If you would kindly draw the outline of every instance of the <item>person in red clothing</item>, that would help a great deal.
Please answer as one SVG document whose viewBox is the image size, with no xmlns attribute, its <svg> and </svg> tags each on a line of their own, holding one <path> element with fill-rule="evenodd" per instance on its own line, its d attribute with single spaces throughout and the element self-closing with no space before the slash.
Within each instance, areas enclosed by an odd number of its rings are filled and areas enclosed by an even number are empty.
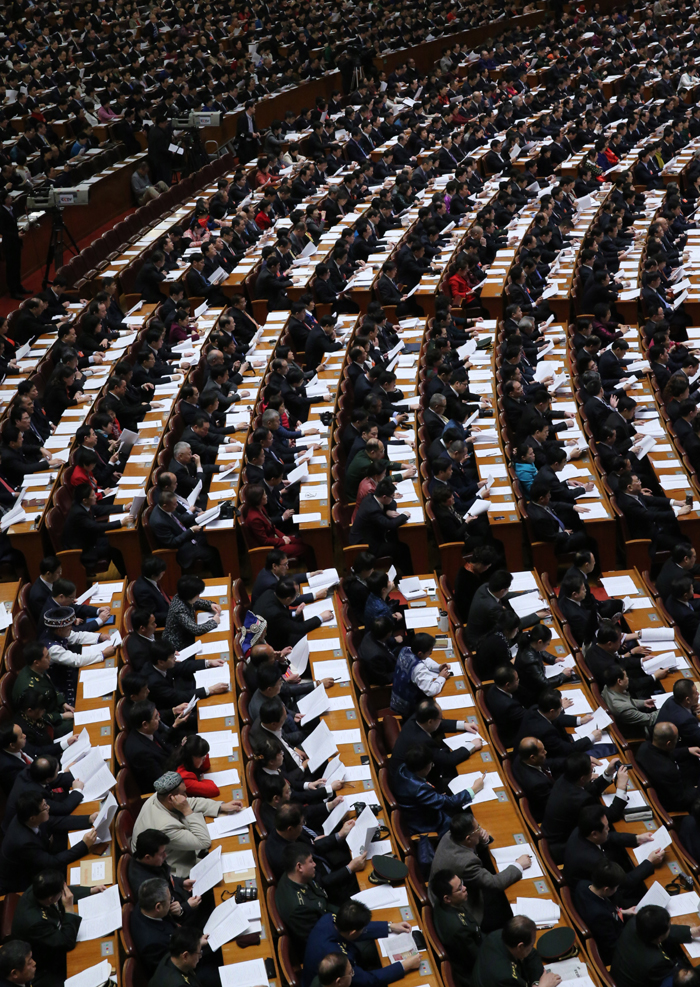
<svg viewBox="0 0 700 987">
<path fill-rule="evenodd" d="M 271 227 L 273 221 L 271 215 L 272 201 L 268 200 L 262 200 L 260 211 L 255 215 L 255 222 L 260 229 L 264 231 Z"/>
<path fill-rule="evenodd" d="M 373 462 L 369 465 L 367 474 L 360 483 L 356 497 L 356 506 L 352 516 L 351 523 L 355 521 L 358 509 L 360 504 L 365 497 L 373 493 L 378 483 L 386 477 L 387 464 L 387 460 L 382 459 Z"/>
<path fill-rule="evenodd" d="M 467 275 L 467 262 L 466 255 L 459 255 L 448 276 L 449 294 L 454 304 L 461 304 L 465 301 L 470 302 L 473 300 L 472 288 Z"/>
<path fill-rule="evenodd" d="M 247 486 L 245 492 L 246 502 L 241 511 L 241 516 L 247 537 L 253 547 L 267 546 L 283 549 L 289 558 L 299 558 L 305 555 L 307 549 L 299 537 L 292 535 L 286 535 L 274 526 L 266 511 L 267 494 L 263 486 L 255 484 Z"/>
<path fill-rule="evenodd" d="M 171 767 L 179 773 L 183 779 L 187 795 L 193 797 L 216 798 L 220 793 L 219 788 L 213 781 L 203 778 L 204 774 L 210 770 L 209 743 L 202 737 L 196 734 L 188 737 L 185 743 L 176 749 Z"/>
<path fill-rule="evenodd" d="M 109 503 L 113 499 L 114 493 L 107 497 L 105 492 L 98 484 L 94 474 L 98 461 L 97 454 L 91 449 L 81 446 L 76 453 L 76 464 L 73 469 L 70 479 L 70 486 L 74 489 L 84 484 L 88 484 L 94 491 L 98 502 Z"/>
</svg>

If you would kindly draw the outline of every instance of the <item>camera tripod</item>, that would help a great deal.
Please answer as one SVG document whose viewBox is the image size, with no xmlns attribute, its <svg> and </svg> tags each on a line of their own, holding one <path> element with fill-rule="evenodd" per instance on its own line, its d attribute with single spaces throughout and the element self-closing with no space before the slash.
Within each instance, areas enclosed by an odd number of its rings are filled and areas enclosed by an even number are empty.
<svg viewBox="0 0 700 987">
<path fill-rule="evenodd" d="M 46 261 L 44 276 L 42 280 L 42 288 L 45 290 L 49 282 L 49 274 L 52 263 L 54 264 L 54 275 L 59 269 L 63 264 L 63 257 L 64 249 L 68 246 L 74 254 L 78 255 L 80 251 L 72 235 L 66 226 L 63 219 L 63 210 L 57 206 L 49 210 L 51 214 L 52 226 Z"/>
<path fill-rule="evenodd" d="M 365 80 L 364 68 L 360 65 L 356 65 L 353 69 L 350 90 L 352 92 L 356 91 Z"/>
</svg>

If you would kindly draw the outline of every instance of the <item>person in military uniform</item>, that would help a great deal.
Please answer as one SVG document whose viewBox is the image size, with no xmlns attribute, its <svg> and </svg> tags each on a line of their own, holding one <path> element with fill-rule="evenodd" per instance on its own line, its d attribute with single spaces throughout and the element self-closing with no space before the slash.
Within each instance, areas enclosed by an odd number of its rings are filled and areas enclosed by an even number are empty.
<svg viewBox="0 0 700 987">
<path fill-rule="evenodd" d="M 12 923 L 12 936 L 28 942 L 31 946 L 33 956 L 37 964 L 37 972 L 32 982 L 35 987 L 63 987 L 67 971 L 66 954 L 75 948 L 78 931 L 82 920 L 79 915 L 66 911 L 66 906 L 73 903 L 73 893 L 64 883 L 63 875 L 58 871 L 43 871 L 35 876 L 30 887 L 19 899 Z"/>
<path fill-rule="evenodd" d="M 161 960 L 153 976 L 149 982 L 149 987 L 200 987 L 200 982 L 196 974 L 196 968 L 201 958 L 206 939 L 198 929 L 187 926 L 182 926 L 172 935 L 169 946 L 169 952 Z"/>
<path fill-rule="evenodd" d="M 318 973 L 311 983 L 311 987 L 350 987 L 353 977 L 354 969 L 344 953 L 331 953 L 322 959 L 319 965 Z"/>
<path fill-rule="evenodd" d="M 431 901 L 433 905 L 433 920 L 436 932 L 449 958 L 455 982 L 458 987 L 472 987 L 471 975 L 482 940 L 482 934 L 479 926 L 470 915 L 465 906 L 468 894 L 462 879 L 452 870 L 442 869 L 432 875 L 429 886 Z"/>
<path fill-rule="evenodd" d="M 57 691 L 48 673 L 50 658 L 48 650 L 43 643 L 33 642 L 24 647 L 25 667 L 21 669 L 13 688 L 12 697 L 15 708 L 20 705 L 21 697 L 28 688 L 36 689 L 41 696 L 46 711 L 45 718 L 53 729 L 54 740 L 72 731 L 74 710 L 65 704 L 65 698 L 61 692 Z"/>
<path fill-rule="evenodd" d="M 337 914 L 338 908 L 330 903 L 326 891 L 315 881 L 316 863 L 308 845 L 296 842 L 288 845 L 283 852 L 284 873 L 278 883 L 275 893 L 275 901 L 279 912 L 302 954 L 306 940 L 319 919 L 328 912 Z"/>
<path fill-rule="evenodd" d="M 671 977 L 677 965 L 688 966 L 679 944 L 700 939 L 700 926 L 675 925 L 671 923 L 668 911 L 660 906 L 649 905 L 644 907 L 626 924 L 616 946 L 611 967 L 611 973 L 618 987 L 657 987 Z"/>
<path fill-rule="evenodd" d="M 302 982 L 305 987 L 310 987 L 323 959 L 331 953 L 341 952 L 347 956 L 353 968 L 353 987 L 380 987 L 402 979 L 410 971 L 419 969 L 420 961 L 419 954 L 381 968 L 368 971 L 362 962 L 362 957 L 359 947 L 362 942 L 368 943 L 379 938 L 385 938 L 391 933 L 411 933 L 410 922 L 391 923 L 384 921 L 372 921 L 372 914 L 369 908 L 359 901 L 348 899 L 340 907 L 337 916 L 327 913 L 320 918 L 308 938 L 303 963 Z"/>
<path fill-rule="evenodd" d="M 560 979 L 556 974 L 545 972 L 541 958 L 534 947 L 536 935 L 536 925 L 532 920 L 524 916 L 515 916 L 508 920 L 503 929 L 494 931 L 485 937 L 477 956 L 472 975 L 472 987 L 531 987 L 538 982 L 540 987 L 556 987 Z"/>
</svg>

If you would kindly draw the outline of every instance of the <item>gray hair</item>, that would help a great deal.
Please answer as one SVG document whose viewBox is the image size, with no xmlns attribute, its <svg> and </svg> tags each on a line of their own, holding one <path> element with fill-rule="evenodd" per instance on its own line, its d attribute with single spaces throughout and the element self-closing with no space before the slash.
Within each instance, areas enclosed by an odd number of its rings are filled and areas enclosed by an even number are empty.
<svg viewBox="0 0 700 987">
<path fill-rule="evenodd" d="M 446 399 L 443 393 L 436 393 L 432 395 L 429 403 L 429 407 L 433 410 L 438 407 L 446 403 Z"/>
<path fill-rule="evenodd" d="M 159 903 L 167 901 L 170 890 L 167 882 L 163 879 L 156 878 L 145 881 L 140 887 L 138 893 L 138 904 L 141 909 L 147 911 L 152 911 Z"/>
<path fill-rule="evenodd" d="M 173 455 L 176 460 L 178 456 L 191 448 L 188 442 L 180 441 L 175 444 L 173 451 Z"/>
<path fill-rule="evenodd" d="M 263 414 L 261 419 L 263 427 L 267 427 L 269 423 L 279 418 L 279 412 L 273 409 L 267 409 Z"/>
</svg>

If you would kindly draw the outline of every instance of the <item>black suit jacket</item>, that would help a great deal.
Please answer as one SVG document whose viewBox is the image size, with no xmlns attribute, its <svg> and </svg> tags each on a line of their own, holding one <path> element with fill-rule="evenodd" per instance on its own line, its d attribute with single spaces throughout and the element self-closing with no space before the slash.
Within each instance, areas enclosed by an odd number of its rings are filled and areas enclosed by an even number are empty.
<svg viewBox="0 0 700 987">
<path fill-rule="evenodd" d="M 279 649 L 295 644 L 303 637 L 320 626 L 322 622 L 319 617 L 313 617 L 307 620 L 303 616 L 303 610 L 298 618 L 293 615 L 289 609 L 279 602 L 273 589 L 268 589 L 260 597 L 254 607 L 254 612 L 267 620 L 268 627 L 267 634 L 267 641 L 274 648 Z"/>
<path fill-rule="evenodd" d="M 159 547 L 177 549 L 177 561 L 182 567 L 187 568 L 193 563 L 197 554 L 197 546 L 206 541 L 206 537 L 201 532 L 193 535 L 187 530 L 183 531 L 180 526 L 174 518 L 157 505 L 150 516 L 149 524 L 154 537 Z M 180 521 L 187 528 L 192 526 L 196 521 L 193 516 L 192 524 L 188 524 L 187 519 Z"/>
<path fill-rule="evenodd" d="M 548 801 L 554 785 L 554 780 L 542 771 L 522 762 L 518 757 L 514 757 L 512 763 L 513 774 L 527 798 L 529 807 L 536 821 L 542 822 Z"/>
<path fill-rule="evenodd" d="M 630 859 L 624 848 L 636 846 L 636 835 L 629 833 L 619 833 L 611 831 L 606 842 L 601 849 L 587 839 L 579 836 L 578 826 L 570 836 L 567 842 L 564 855 L 564 874 L 567 885 L 572 888 L 580 881 L 589 881 L 597 865 L 604 859 L 620 864 L 626 872 L 621 887 L 624 891 L 640 886 L 640 897 L 644 892 L 643 881 L 653 873 L 653 865 L 647 860 L 633 868 Z"/>
<path fill-rule="evenodd" d="M 66 833 L 72 830 L 90 828 L 89 817 L 55 817 L 42 824 L 37 833 L 20 823 L 16 815 L 10 824 L 0 849 L 0 893 L 23 892 L 31 885 L 34 876 L 44 870 L 55 870 L 64 871 L 68 865 L 84 856 L 89 851 L 82 839 L 71 848 L 59 850 L 59 845 L 64 842 Z"/>
<path fill-rule="evenodd" d="M 559 594 L 558 604 L 562 614 L 568 623 L 571 631 L 578 644 L 582 645 L 592 640 L 598 625 L 597 612 L 575 602 Z"/>
<path fill-rule="evenodd" d="M 585 788 L 575 785 L 562 775 L 555 782 L 547 804 L 543 819 L 543 831 L 549 842 L 550 849 L 557 862 L 562 861 L 568 837 L 577 825 L 581 810 L 587 806 L 599 804 L 601 795 L 609 785 L 609 781 L 602 775 Z M 622 818 L 626 802 L 616 797 L 607 811 L 608 821 L 612 823 Z"/>
<path fill-rule="evenodd" d="M 584 751 L 592 746 L 592 741 L 587 737 L 574 741 L 566 732 L 565 726 L 575 725 L 575 718 L 562 713 L 553 721 L 548 721 L 539 711 L 537 706 L 533 706 L 526 710 L 520 725 L 514 744 L 515 749 L 522 738 L 531 736 L 540 739 L 544 745 L 550 758 L 564 758 L 577 751 Z"/>
<path fill-rule="evenodd" d="M 164 774 L 170 750 L 162 745 L 157 737 L 150 739 L 134 729 L 127 733 L 124 749 L 124 755 L 127 763 L 142 793 L 145 794 L 153 792 L 155 780 Z"/>
<path fill-rule="evenodd" d="M 430 748 L 433 760 L 433 768 L 427 780 L 441 790 L 445 791 L 445 783 L 457 776 L 456 766 L 469 758 L 470 754 L 466 747 L 452 751 L 445 742 L 445 734 L 457 732 L 457 721 L 443 719 L 439 728 L 432 734 L 427 734 L 418 723 L 415 714 L 406 720 L 394 745 L 389 763 L 390 774 L 394 775 L 405 761 L 406 753 L 411 747 L 424 745 Z"/>
<path fill-rule="evenodd" d="M 168 610 L 168 603 L 163 595 L 153 583 L 142 576 L 140 576 L 135 582 L 132 588 L 134 599 L 137 607 L 145 609 L 154 614 L 158 626 L 164 626 Z"/>
<path fill-rule="evenodd" d="M 661 751 L 648 741 L 643 741 L 636 755 L 637 762 L 648 778 L 650 783 L 655 789 L 663 807 L 668 811 L 688 811 L 700 793 L 697 788 L 686 783 L 681 772 L 680 764 L 691 759 L 688 749 L 679 747 L 671 754 Z"/>
<path fill-rule="evenodd" d="M 489 688 L 486 698 L 486 703 L 495 723 L 502 741 L 506 747 L 513 747 L 525 714 L 525 709 L 518 700 L 499 689 L 495 684 Z"/>
<path fill-rule="evenodd" d="M 30 777 L 28 765 L 15 778 L 13 787 L 6 804 L 2 827 L 5 833 L 16 814 L 16 806 L 18 798 L 25 793 L 40 794 L 48 803 L 51 817 L 69 816 L 82 802 L 82 794 L 79 790 L 69 791 L 70 787 L 73 782 L 73 776 L 69 773 L 59 774 L 50 787 L 39 784 Z"/>
</svg>

